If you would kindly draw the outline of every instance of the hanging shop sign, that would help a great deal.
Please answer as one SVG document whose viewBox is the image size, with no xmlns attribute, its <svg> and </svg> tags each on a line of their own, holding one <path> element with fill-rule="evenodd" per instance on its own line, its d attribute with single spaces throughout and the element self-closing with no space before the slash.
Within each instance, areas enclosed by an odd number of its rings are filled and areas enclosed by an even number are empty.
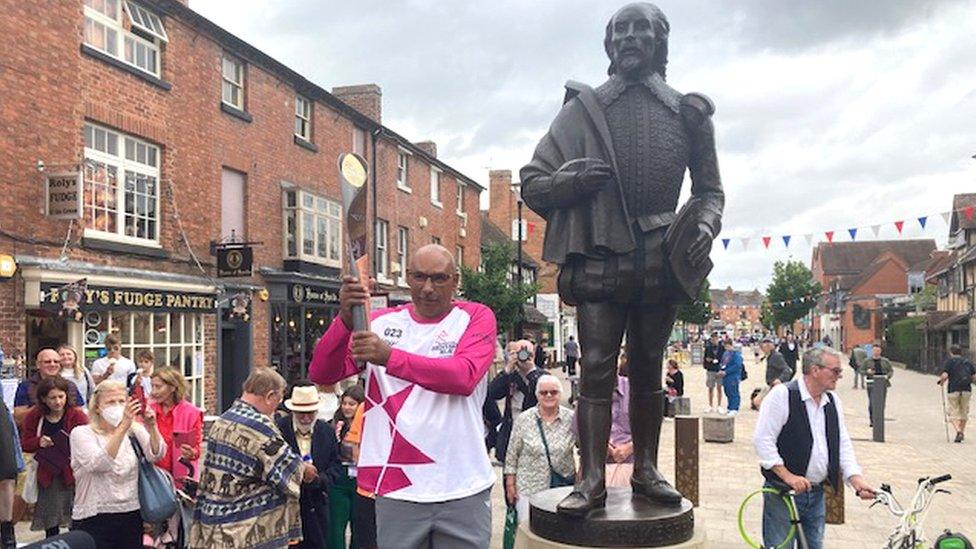
<svg viewBox="0 0 976 549">
<path fill-rule="evenodd" d="M 78 219 L 82 217 L 83 207 L 83 177 L 81 172 L 51 174 L 45 175 L 45 184 L 46 210 L 48 217 L 62 219 Z"/>
<path fill-rule="evenodd" d="M 216 298 L 214 294 L 184 292 L 164 290 L 95 286 L 88 285 L 79 295 L 65 290 L 65 286 L 53 283 L 41 283 L 41 308 L 58 312 L 68 302 L 80 311 L 90 311 L 118 309 L 163 312 L 215 312 Z"/>
<path fill-rule="evenodd" d="M 227 246 L 217 248 L 217 273 L 218 277 L 247 277 L 253 275 L 253 249 L 249 246 Z"/>
<path fill-rule="evenodd" d="M 320 304 L 339 304 L 338 288 L 328 288 L 303 284 L 295 283 L 289 285 L 289 295 L 293 301 L 297 303 Z"/>
</svg>

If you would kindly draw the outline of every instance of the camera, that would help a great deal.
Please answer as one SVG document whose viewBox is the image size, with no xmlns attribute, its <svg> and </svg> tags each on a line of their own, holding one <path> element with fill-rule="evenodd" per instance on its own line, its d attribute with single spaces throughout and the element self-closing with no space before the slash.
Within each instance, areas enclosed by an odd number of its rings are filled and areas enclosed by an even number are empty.
<svg viewBox="0 0 976 549">
<path fill-rule="evenodd" d="M 532 355 L 526 347 L 522 347 L 517 351 L 516 356 L 517 360 L 524 362 L 529 361 Z"/>
</svg>

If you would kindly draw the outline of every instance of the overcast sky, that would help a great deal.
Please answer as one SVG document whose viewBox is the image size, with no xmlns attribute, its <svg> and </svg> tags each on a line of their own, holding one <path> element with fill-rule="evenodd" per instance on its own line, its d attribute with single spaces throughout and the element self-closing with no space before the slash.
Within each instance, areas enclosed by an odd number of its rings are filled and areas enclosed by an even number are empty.
<svg viewBox="0 0 976 549">
<path fill-rule="evenodd" d="M 881 223 L 880 238 L 898 238 L 893 221 L 905 219 L 904 237 L 934 237 L 943 247 L 948 228 L 936 214 L 923 232 L 915 218 L 950 210 L 953 193 L 976 191 L 976 1 L 838 0 L 750 0 L 740 1 L 670 0 L 658 2 L 671 24 L 668 83 L 681 92 L 704 92 L 718 105 L 715 120 L 721 171 L 727 197 L 722 238 L 732 238 L 728 252 L 716 241 L 712 287 L 766 288 L 774 260 L 793 258 L 809 263 L 811 250 L 802 235 L 814 234 L 813 245 L 824 239 L 824 231 L 836 230 L 835 241 L 850 241 L 847 229 L 861 226 L 857 239 L 875 239 L 871 226 Z M 383 87 L 383 123 L 411 140 L 436 140 L 440 158 L 487 186 L 488 168 L 519 172 L 561 105 L 564 81 L 573 79 L 597 85 L 605 81 L 607 61 L 601 45 L 606 21 L 623 2 L 568 0 L 482 1 L 456 0 L 191 0 L 190 7 L 329 90 L 334 86 L 372 82 Z M 761 242 L 763 235 L 774 237 L 767 251 Z M 780 236 L 794 235 L 787 250 Z M 752 238 L 744 251 L 742 238 Z"/>
</svg>

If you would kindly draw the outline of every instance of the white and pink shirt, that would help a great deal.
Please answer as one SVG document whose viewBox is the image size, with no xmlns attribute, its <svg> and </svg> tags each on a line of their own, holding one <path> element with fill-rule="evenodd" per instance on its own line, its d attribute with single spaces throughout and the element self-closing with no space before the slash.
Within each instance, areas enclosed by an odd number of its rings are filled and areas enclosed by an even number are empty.
<svg viewBox="0 0 976 549">
<path fill-rule="evenodd" d="M 444 317 L 432 321 L 416 317 L 412 304 L 377 311 L 372 314 L 370 329 L 393 348 L 387 365 L 366 364 L 366 398 L 357 479 L 360 488 L 384 497 L 413 502 L 442 502 L 470 496 L 490 488 L 496 480 L 485 448 L 482 410 L 487 392 L 487 371 L 494 357 L 496 342 L 496 320 L 491 309 L 478 303 L 458 301 Z M 311 381 L 330 385 L 359 371 L 349 353 L 350 331 L 338 316 L 316 346 L 309 370 Z"/>
</svg>

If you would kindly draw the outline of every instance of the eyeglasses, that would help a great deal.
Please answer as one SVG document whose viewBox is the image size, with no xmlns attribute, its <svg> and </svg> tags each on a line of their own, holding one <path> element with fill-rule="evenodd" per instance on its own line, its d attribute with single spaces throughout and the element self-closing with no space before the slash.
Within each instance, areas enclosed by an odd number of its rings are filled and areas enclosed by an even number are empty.
<svg viewBox="0 0 976 549">
<path fill-rule="evenodd" d="M 408 271 L 407 276 L 409 284 L 415 286 L 424 286 L 429 279 L 433 287 L 442 287 L 448 284 L 453 278 L 453 274 L 439 273 L 426 273 L 418 271 Z"/>
<path fill-rule="evenodd" d="M 827 370 L 833 373 L 834 375 L 839 377 L 843 372 L 843 369 L 839 367 L 832 367 L 820 366 L 821 369 Z"/>
<path fill-rule="evenodd" d="M 539 393 L 540 396 L 555 396 L 559 395 L 560 391 L 558 390 L 540 390 Z"/>
</svg>

